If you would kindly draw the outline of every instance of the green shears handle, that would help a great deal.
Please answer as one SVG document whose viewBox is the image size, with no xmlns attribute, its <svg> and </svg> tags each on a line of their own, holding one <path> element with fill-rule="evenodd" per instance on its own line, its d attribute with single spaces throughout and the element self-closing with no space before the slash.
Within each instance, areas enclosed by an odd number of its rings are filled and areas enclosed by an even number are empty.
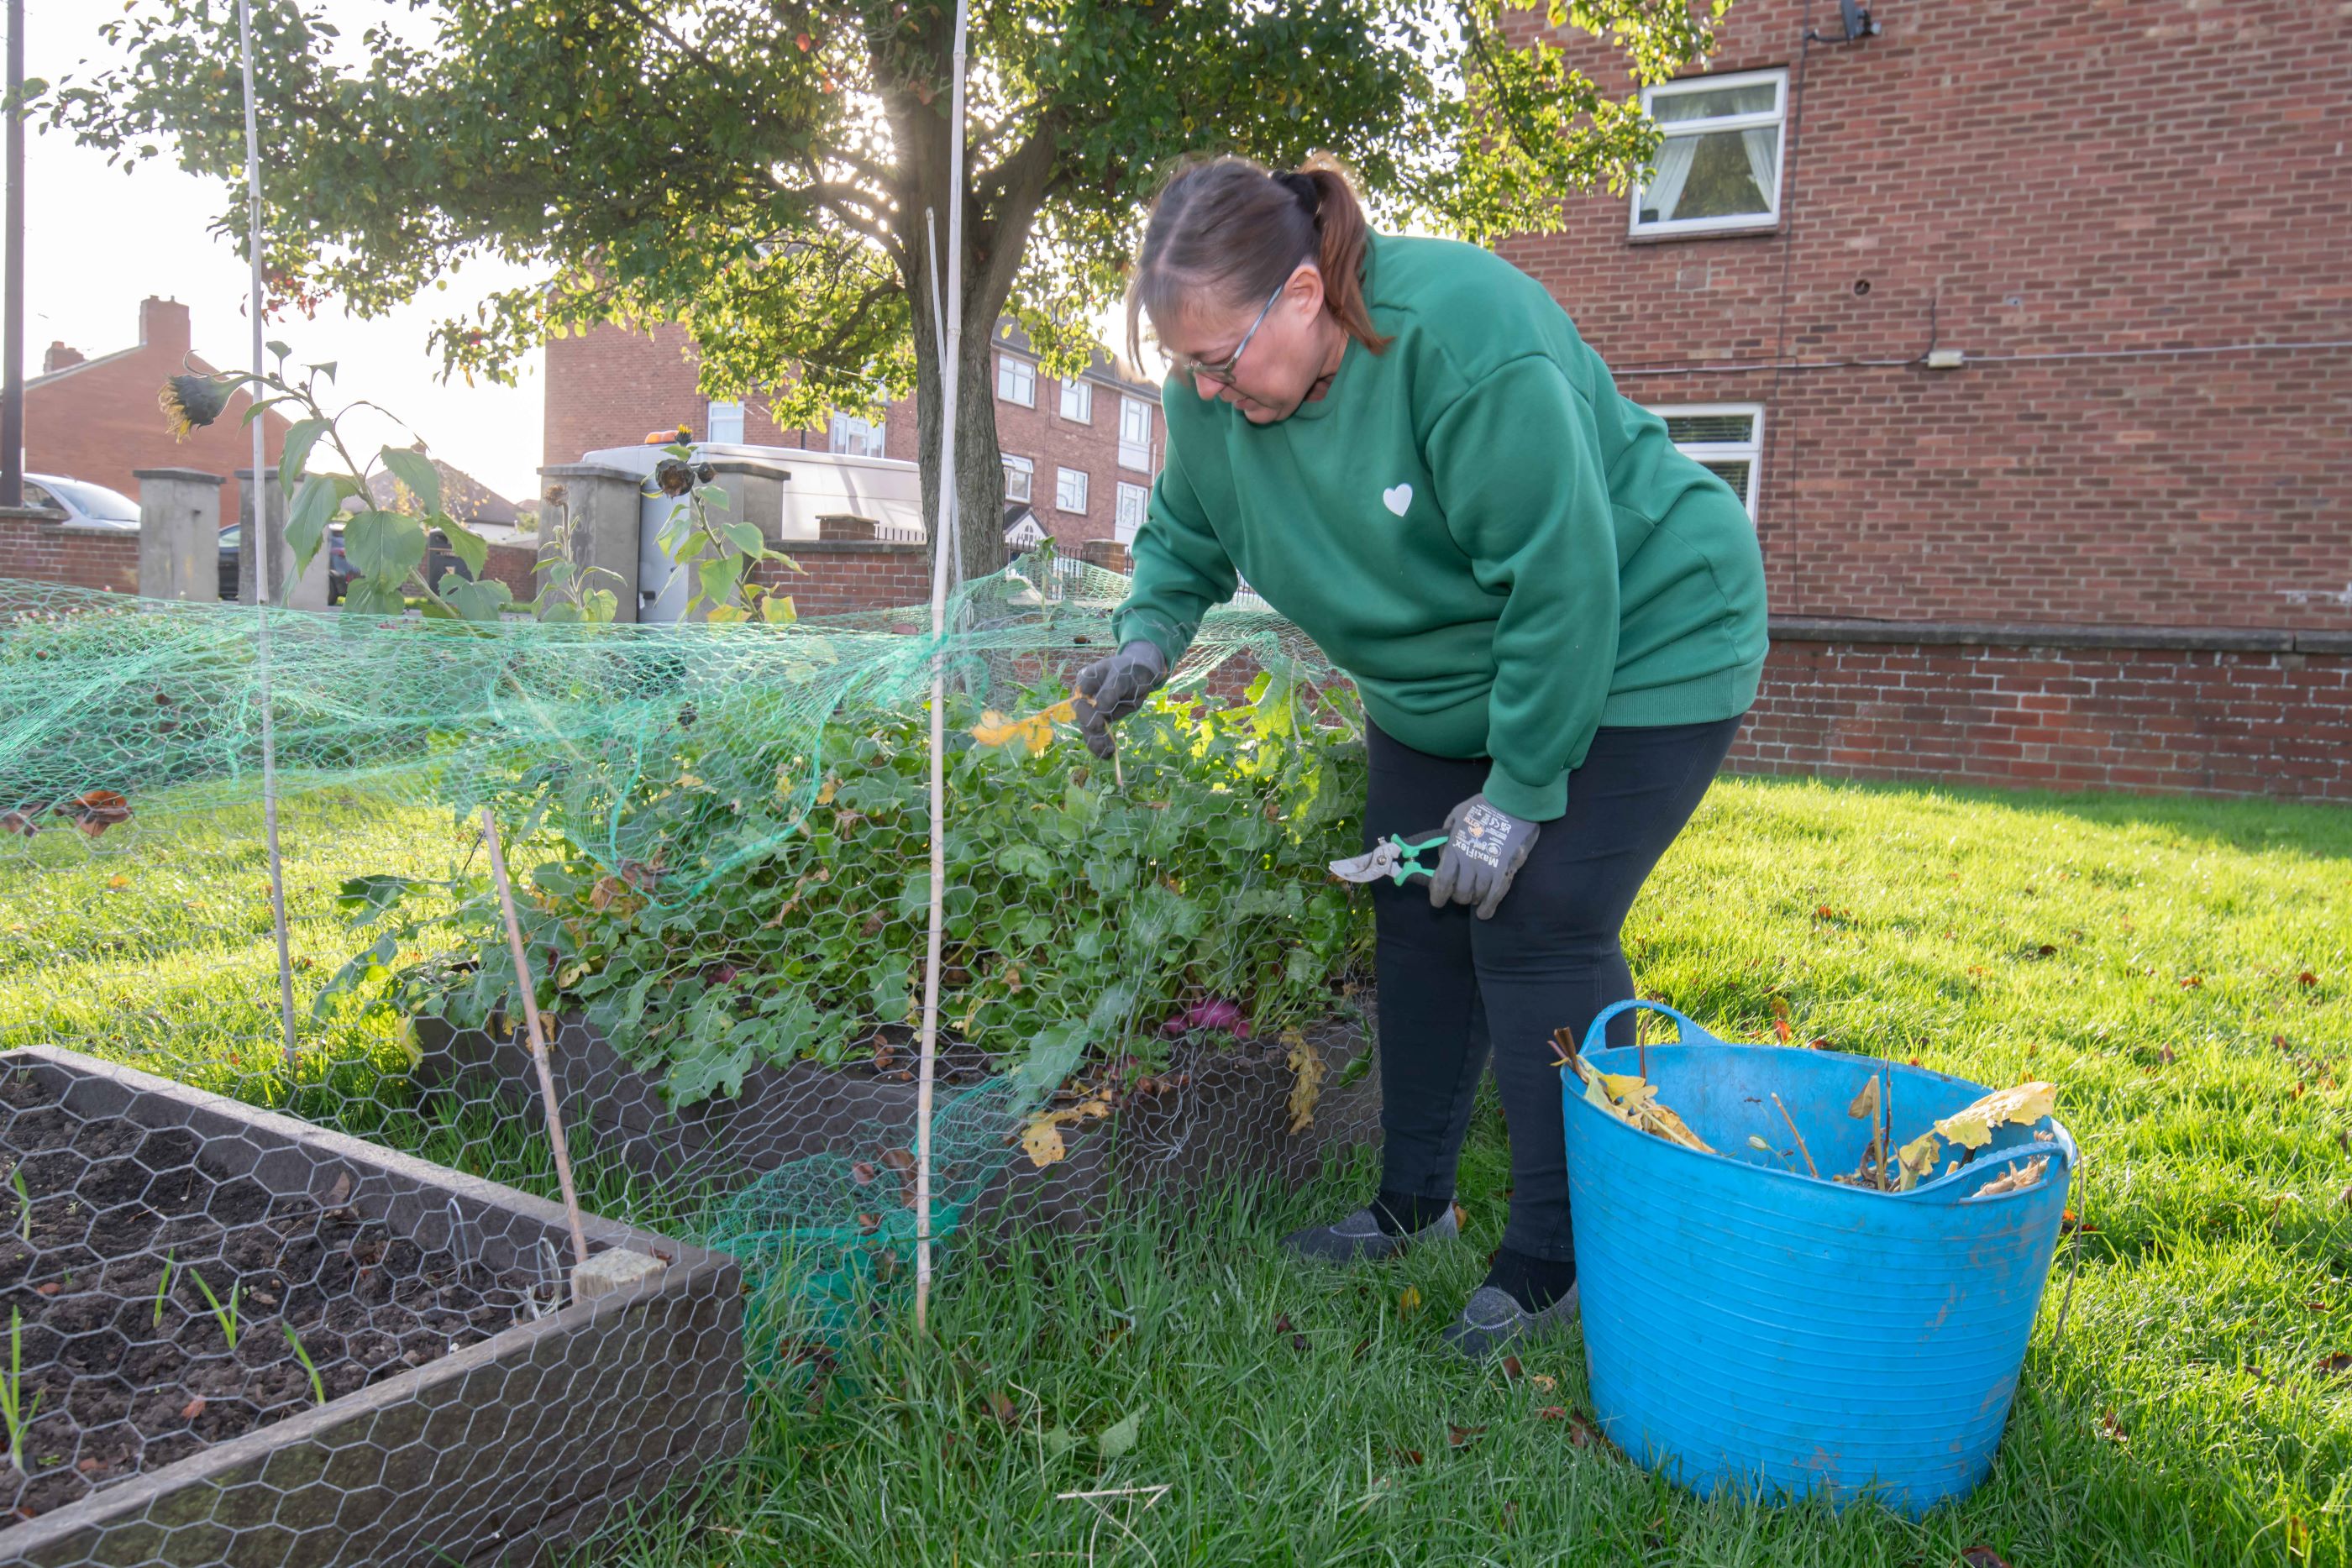
<svg viewBox="0 0 2352 1568">
<path fill-rule="evenodd" d="M 1450 834 L 1442 831 L 1419 841 L 1409 841 L 1399 835 L 1391 835 L 1388 840 L 1399 852 L 1398 863 L 1391 874 L 1393 883 L 1401 886 L 1414 873 L 1433 876 L 1436 865 L 1423 865 L 1418 858 L 1424 852 L 1439 851 L 1447 843 Z"/>
</svg>

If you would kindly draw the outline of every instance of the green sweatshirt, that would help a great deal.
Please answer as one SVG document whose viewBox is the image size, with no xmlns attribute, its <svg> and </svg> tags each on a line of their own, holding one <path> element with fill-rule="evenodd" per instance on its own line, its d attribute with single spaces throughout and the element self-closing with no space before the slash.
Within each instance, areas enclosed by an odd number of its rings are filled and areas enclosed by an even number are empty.
<svg viewBox="0 0 2352 1568">
<path fill-rule="evenodd" d="M 1232 598 L 1239 577 L 1355 678 L 1370 718 L 1400 742 L 1439 757 L 1491 758 L 1485 793 L 1496 807 L 1531 821 L 1564 813 L 1568 781 L 1600 727 L 1653 727 L 1718 720 L 1744 713 L 1754 700 L 1767 643 L 1765 587 L 1753 523 L 1727 485 L 1672 446 L 1662 420 L 1620 395 L 1603 363 L 1542 287 L 1488 251 L 1450 241 L 1373 235 L 1363 271 L 1371 321 L 1394 340 L 1378 355 L 1351 340 L 1326 395 L 1281 422 L 1258 427 L 1172 376 L 1163 389 L 1167 459 L 1134 545 L 1134 585 L 1114 621 L 1118 640 L 1149 639 L 1175 666 L 1209 609 Z"/>
</svg>

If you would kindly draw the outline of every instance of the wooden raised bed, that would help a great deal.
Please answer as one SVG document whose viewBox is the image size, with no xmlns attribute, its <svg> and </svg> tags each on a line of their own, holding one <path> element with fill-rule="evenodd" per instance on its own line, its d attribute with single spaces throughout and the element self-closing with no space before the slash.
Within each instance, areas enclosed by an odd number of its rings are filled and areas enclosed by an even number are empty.
<svg viewBox="0 0 2352 1568">
<path fill-rule="evenodd" d="M 0 1234 L 0 1283 L 22 1322 L 25 1398 L 44 1395 L 25 1442 L 28 1476 L 11 1474 L 20 1498 L 50 1505 L 0 1529 L 0 1564 L 461 1564 L 535 1563 L 590 1532 L 614 1508 L 739 1448 L 745 1436 L 742 1278 L 734 1260 L 613 1221 L 586 1219 L 592 1252 L 621 1248 L 667 1260 L 651 1282 L 557 1307 L 571 1244 L 561 1207 L 513 1190 L 131 1070 L 58 1049 L 0 1052 L 0 1155 L 29 1180 L 30 1218 L 7 1191 L 13 1229 Z M 225 1298 L 242 1289 L 234 1342 L 194 1281 Z M 315 1357 L 320 1387 L 289 1350 L 289 1329 Z"/>
<path fill-rule="evenodd" d="M 1154 1092 L 1131 1095 L 1108 1116 L 1063 1128 L 1067 1157 L 1041 1169 L 1015 1147 L 982 1186 L 967 1223 L 989 1230 L 1014 1219 L 1079 1232 L 1106 1218 L 1114 1192 L 1189 1197 L 1215 1182 L 1266 1178 L 1295 1188 L 1319 1175 L 1327 1157 L 1378 1136 L 1380 1096 L 1376 1062 L 1368 1061 L 1351 1075 L 1350 1064 L 1371 1054 L 1371 1042 L 1358 1026 L 1335 1019 L 1304 1032 L 1323 1069 L 1308 1124 L 1292 1132 L 1296 1074 L 1281 1042 L 1179 1041 Z M 566 1115 L 594 1133 L 597 1148 L 655 1177 L 735 1180 L 824 1154 L 873 1161 L 878 1143 L 908 1145 L 917 1123 L 918 1085 L 865 1069 L 796 1063 L 748 1072 L 741 1094 L 674 1110 L 664 1099 L 657 1078 L 634 1070 L 584 1019 L 564 1015 L 550 1051 Z M 427 1086 L 520 1105 L 538 1092 L 528 1051 L 516 1042 L 420 1019 L 418 1079 Z M 981 1082 L 969 1071 L 939 1087 L 942 1102 Z"/>
</svg>

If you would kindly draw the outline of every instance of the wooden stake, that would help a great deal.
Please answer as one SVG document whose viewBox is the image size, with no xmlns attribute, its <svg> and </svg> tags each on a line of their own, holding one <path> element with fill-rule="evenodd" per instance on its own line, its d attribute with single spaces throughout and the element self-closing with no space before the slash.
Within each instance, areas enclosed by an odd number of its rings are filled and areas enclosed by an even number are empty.
<svg viewBox="0 0 2352 1568">
<path fill-rule="evenodd" d="M 1780 1111 L 1804 1159 L 1810 1175 L 1819 1180 L 1818 1170 L 1802 1136 L 1778 1094 L 1774 1092 L 1770 1095 L 1773 1103 Z"/>
<path fill-rule="evenodd" d="M 492 810 L 487 804 L 481 809 L 484 836 L 499 898 L 526 1019 L 528 1037 L 542 1092 L 543 1108 L 575 1256 L 575 1267 L 587 1262 L 588 1251 L 558 1100 L 535 993 L 535 986 L 528 965 L 509 881 Z"/>
</svg>

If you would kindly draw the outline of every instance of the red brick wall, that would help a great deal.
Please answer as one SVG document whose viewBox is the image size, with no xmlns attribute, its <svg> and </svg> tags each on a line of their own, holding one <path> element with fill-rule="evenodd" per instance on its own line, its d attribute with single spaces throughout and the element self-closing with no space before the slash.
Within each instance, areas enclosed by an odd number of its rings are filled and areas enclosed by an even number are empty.
<svg viewBox="0 0 2352 1568">
<path fill-rule="evenodd" d="M 543 462 L 549 465 L 576 462 L 589 450 L 640 443 L 647 433 L 687 425 L 698 439 L 709 438 L 709 402 L 695 391 L 698 363 L 684 329 L 666 324 L 646 336 L 607 325 L 549 343 Z M 1038 374 L 1034 409 L 995 399 L 1000 444 L 1005 453 L 1029 458 L 1035 466 L 1030 507 L 1066 553 L 1076 554 L 1080 542 L 1114 538 L 1118 484 L 1122 480 L 1149 487 L 1151 475 L 1120 466 L 1118 460 L 1120 385 L 1095 377 L 1091 420 L 1083 426 L 1060 415 L 1061 381 Z M 825 449 L 827 434 L 779 427 L 756 398 L 746 402 L 744 440 L 750 444 Z M 901 399 L 886 409 L 885 452 L 891 458 L 911 460 L 916 456 L 916 414 L 912 399 Z M 1089 474 L 1087 503 L 1084 513 L 1064 513 L 1057 505 L 1055 469 L 1066 465 Z M 1150 402 L 1152 436 L 1147 455 L 1156 472 L 1161 436 L 1156 391 L 1129 386 L 1124 392 Z M 994 356 L 983 393 L 994 398 Z"/>
<path fill-rule="evenodd" d="M 139 535 L 131 532 L 65 527 L 43 517 L 0 514 L 0 578 L 54 582 L 115 592 L 136 593 L 138 587 Z"/>
<path fill-rule="evenodd" d="M 25 391 L 26 469 L 96 482 L 138 499 L 137 468 L 184 467 L 218 474 L 227 478 L 221 491 L 222 517 L 232 521 L 238 516 L 241 487 L 235 473 L 252 466 L 251 429 L 241 423 L 250 399 L 239 392 L 215 423 L 177 442 L 170 433 L 156 398 L 166 379 L 190 370 L 191 322 L 186 305 L 151 298 L 140 306 L 141 345 L 117 353 L 108 353 L 26 382 Z M 281 453 L 288 423 L 272 409 L 262 415 L 268 460 L 275 462 Z"/>
<path fill-rule="evenodd" d="M 2352 467 L 2352 348 L 2179 354 L 2174 350 L 2352 339 L 2352 190 L 2340 159 L 2352 122 L 2352 11 L 2273 0 L 2052 5 L 2044 0 L 1885 0 L 1884 36 L 1852 45 L 1801 44 L 1804 19 L 1834 27 L 1836 5 L 1745 0 L 1730 13 L 1713 73 L 1787 66 L 1795 106 L 1777 233 L 1630 243 L 1626 196 L 1574 197 L 1564 233 L 1510 240 L 1501 252 L 1550 287 L 1631 393 L 1646 402 L 1759 402 L 1767 407 L 1759 523 L 1775 611 L 1799 614 L 2352 628 L 2352 510 L 2342 504 L 2342 475 Z M 1914 361 L 1931 339 L 1967 353 L 1964 369 L 1844 365 L 1853 359 Z"/>
<path fill-rule="evenodd" d="M 753 580 L 792 597 L 798 615 L 803 619 L 860 611 L 929 604 L 932 566 L 927 546 L 907 543 L 793 540 L 783 549 L 807 574 L 798 575 L 770 561 L 755 569 Z"/>
<path fill-rule="evenodd" d="M 1759 696 L 1727 764 L 1730 770 L 1973 784 L 2352 800 L 2352 639 L 2326 637 L 2325 650 L 2009 647 L 1777 640 Z"/>
</svg>

